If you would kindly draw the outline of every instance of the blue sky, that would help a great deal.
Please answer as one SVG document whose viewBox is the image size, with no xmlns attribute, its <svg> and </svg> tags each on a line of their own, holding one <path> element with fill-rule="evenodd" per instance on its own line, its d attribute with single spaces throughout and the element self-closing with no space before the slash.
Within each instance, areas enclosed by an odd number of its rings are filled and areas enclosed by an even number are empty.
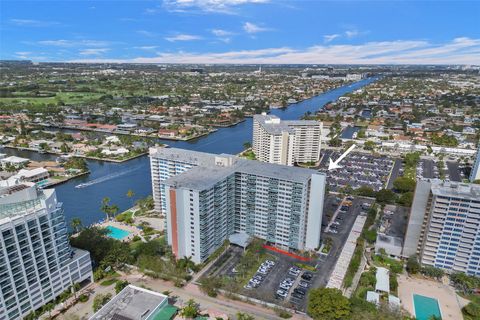
<svg viewBox="0 0 480 320">
<path fill-rule="evenodd" d="M 340 63 L 434 64 L 480 64 L 480 1 L 394 1 L 230 0 L 82 1 L 17 1 L 1 0 L 0 5 L 0 59 L 29 59 L 37 61 L 95 61 L 173 63 Z"/>
</svg>

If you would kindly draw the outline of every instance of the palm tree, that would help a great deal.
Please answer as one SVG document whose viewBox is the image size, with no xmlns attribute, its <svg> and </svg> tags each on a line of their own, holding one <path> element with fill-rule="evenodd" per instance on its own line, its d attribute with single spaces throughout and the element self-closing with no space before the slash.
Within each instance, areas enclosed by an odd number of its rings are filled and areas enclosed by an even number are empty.
<svg viewBox="0 0 480 320">
<path fill-rule="evenodd" d="M 77 282 L 78 283 L 74 283 L 72 286 L 72 291 L 73 289 L 75 300 L 77 297 L 77 293 L 80 289 L 81 287 L 79 283 Z"/>
<path fill-rule="evenodd" d="M 131 189 L 130 188 L 127 192 L 126 196 L 128 197 L 126 198 L 129 198 L 131 202 L 131 206 L 133 207 L 133 201 L 132 197 L 133 198 L 135 194 L 133 190 Z"/>
<path fill-rule="evenodd" d="M 71 227 L 72 228 L 74 233 L 77 233 L 82 229 L 83 225 L 81 219 L 77 217 L 76 217 L 72 219 L 70 223 Z"/>
<path fill-rule="evenodd" d="M 190 270 L 193 264 L 194 265 L 193 261 L 191 256 L 186 256 L 178 260 L 178 264 L 180 268 L 181 267 L 185 268 L 185 270 L 187 273 L 189 268 Z"/>
<path fill-rule="evenodd" d="M 102 200 L 102 202 L 101 211 L 105 213 L 107 218 L 108 221 L 110 217 L 110 207 L 109 202 L 110 204 L 110 198 L 106 197 L 105 196 Z"/>
<path fill-rule="evenodd" d="M 250 149 L 252 147 L 251 142 L 247 141 L 243 143 L 244 150 L 245 149 Z"/>
</svg>

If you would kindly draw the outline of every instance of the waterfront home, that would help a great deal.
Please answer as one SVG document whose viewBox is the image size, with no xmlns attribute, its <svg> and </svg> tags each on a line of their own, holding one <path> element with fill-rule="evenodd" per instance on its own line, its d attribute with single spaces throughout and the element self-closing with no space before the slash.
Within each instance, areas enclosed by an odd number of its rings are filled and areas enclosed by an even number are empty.
<svg viewBox="0 0 480 320">
<path fill-rule="evenodd" d="M 129 153 L 129 150 L 123 147 L 118 147 L 120 148 L 116 148 L 104 149 L 100 152 L 105 155 L 116 155 L 114 156 L 123 155 Z"/>
<path fill-rule="evenodd" d="M 38 167 L 40 168 L 28 169 L 21 169 L 14 177 L 20 180 L 20 181 L 24 181 L 36 183 L 41 182 L 49 178 L 49 171 L 42 167 Z"/>
<path fill-rule="evenodd" d="M 3 169 L 4 169 L 9 166 L 11 166 L 17 168 L 21 168 L 26 166 L 30 161 L 29 159 L 15 156 L 12 156 L 1 159 L 0 158 L 0 162 L 1 164 Z"/>
</svg>

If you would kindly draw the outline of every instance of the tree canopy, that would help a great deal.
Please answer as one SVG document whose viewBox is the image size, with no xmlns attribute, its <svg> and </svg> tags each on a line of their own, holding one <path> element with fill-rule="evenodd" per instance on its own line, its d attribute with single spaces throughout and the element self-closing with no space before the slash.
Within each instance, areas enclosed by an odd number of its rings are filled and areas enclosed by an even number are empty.
<svg viewBox="0 0 480 320">
<path fill-rule="evenodd" d="M 340 290 L 328 288 L 319 288 L 317 289 L 312 289 L 308 297 L 307 313 L 315 320 L 333 320 L 348 319 L 351 313 L 351 303 L 347 298 L 343 296 Z"/>
</svg>

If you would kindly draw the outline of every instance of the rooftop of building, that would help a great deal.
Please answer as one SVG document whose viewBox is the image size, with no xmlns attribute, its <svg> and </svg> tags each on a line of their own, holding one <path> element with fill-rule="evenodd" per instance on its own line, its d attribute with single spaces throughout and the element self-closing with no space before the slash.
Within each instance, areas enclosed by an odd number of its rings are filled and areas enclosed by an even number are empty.
<svg viewBox="0 0 480 320">
<path fill-rule="evenodd" d="M 432 194 L 437 196 L 456 197 L 464 199 L 475 200 L 480 200 L 480 185 L 476 184 L 464 183 L 448 181 L 445 181 L 437 179 L 431 179 L 431 188 Z"/>
<path fill-rule="evenodd" d="M 165 307 L 168 307 L 168 296 L 156 292 L 131 285 L 128 285 L 90 318 L 90 320 L 146 320 L 157 319 L 157 314 L 160 314 Z"/>
<path fill-rule="evenodd" d="M 180 187 L 202 190 L 207 189 L 211 187 L 228 176 L 237 173 L 252 174 L 258 176 L 300 183 L 307 183 L 313 174 L 322 174 L 314 170 L 296 167 L 267 163 L 254 160 L 248 160 L 225 154 L 217 155 L 186 150 L 173 148 L 168 148 L 166 152 L 155 152 L 155 156 L 178 161 L 184 161 L 184 156 L 189 159 L 195 160 L 197 166 L 183 173 L 170 178 L 164 184 Z"/>
<path fill-rule="evenodd" d="M 282 134 L 280 133 L 285 132 L 294 133 L 292 126 L 318 126 L 320 122 L 312 120 L 282 120 L 278 117 L 274 115 L 262 114 L 254 115 L 254 121 L 256 121 L 268 132 L 272 134 Z"/>
<path fill-rule="evenodd" d="M 55 191 L 54 189 L 38 189 L 34 183 L 25 182 L 7 185 L 0 186 L 0 219 L 9 218 L 16 216 L 33 213 L 34 212 L 45 207 L 44 201 L 54 195 Z"/>
</svg>

